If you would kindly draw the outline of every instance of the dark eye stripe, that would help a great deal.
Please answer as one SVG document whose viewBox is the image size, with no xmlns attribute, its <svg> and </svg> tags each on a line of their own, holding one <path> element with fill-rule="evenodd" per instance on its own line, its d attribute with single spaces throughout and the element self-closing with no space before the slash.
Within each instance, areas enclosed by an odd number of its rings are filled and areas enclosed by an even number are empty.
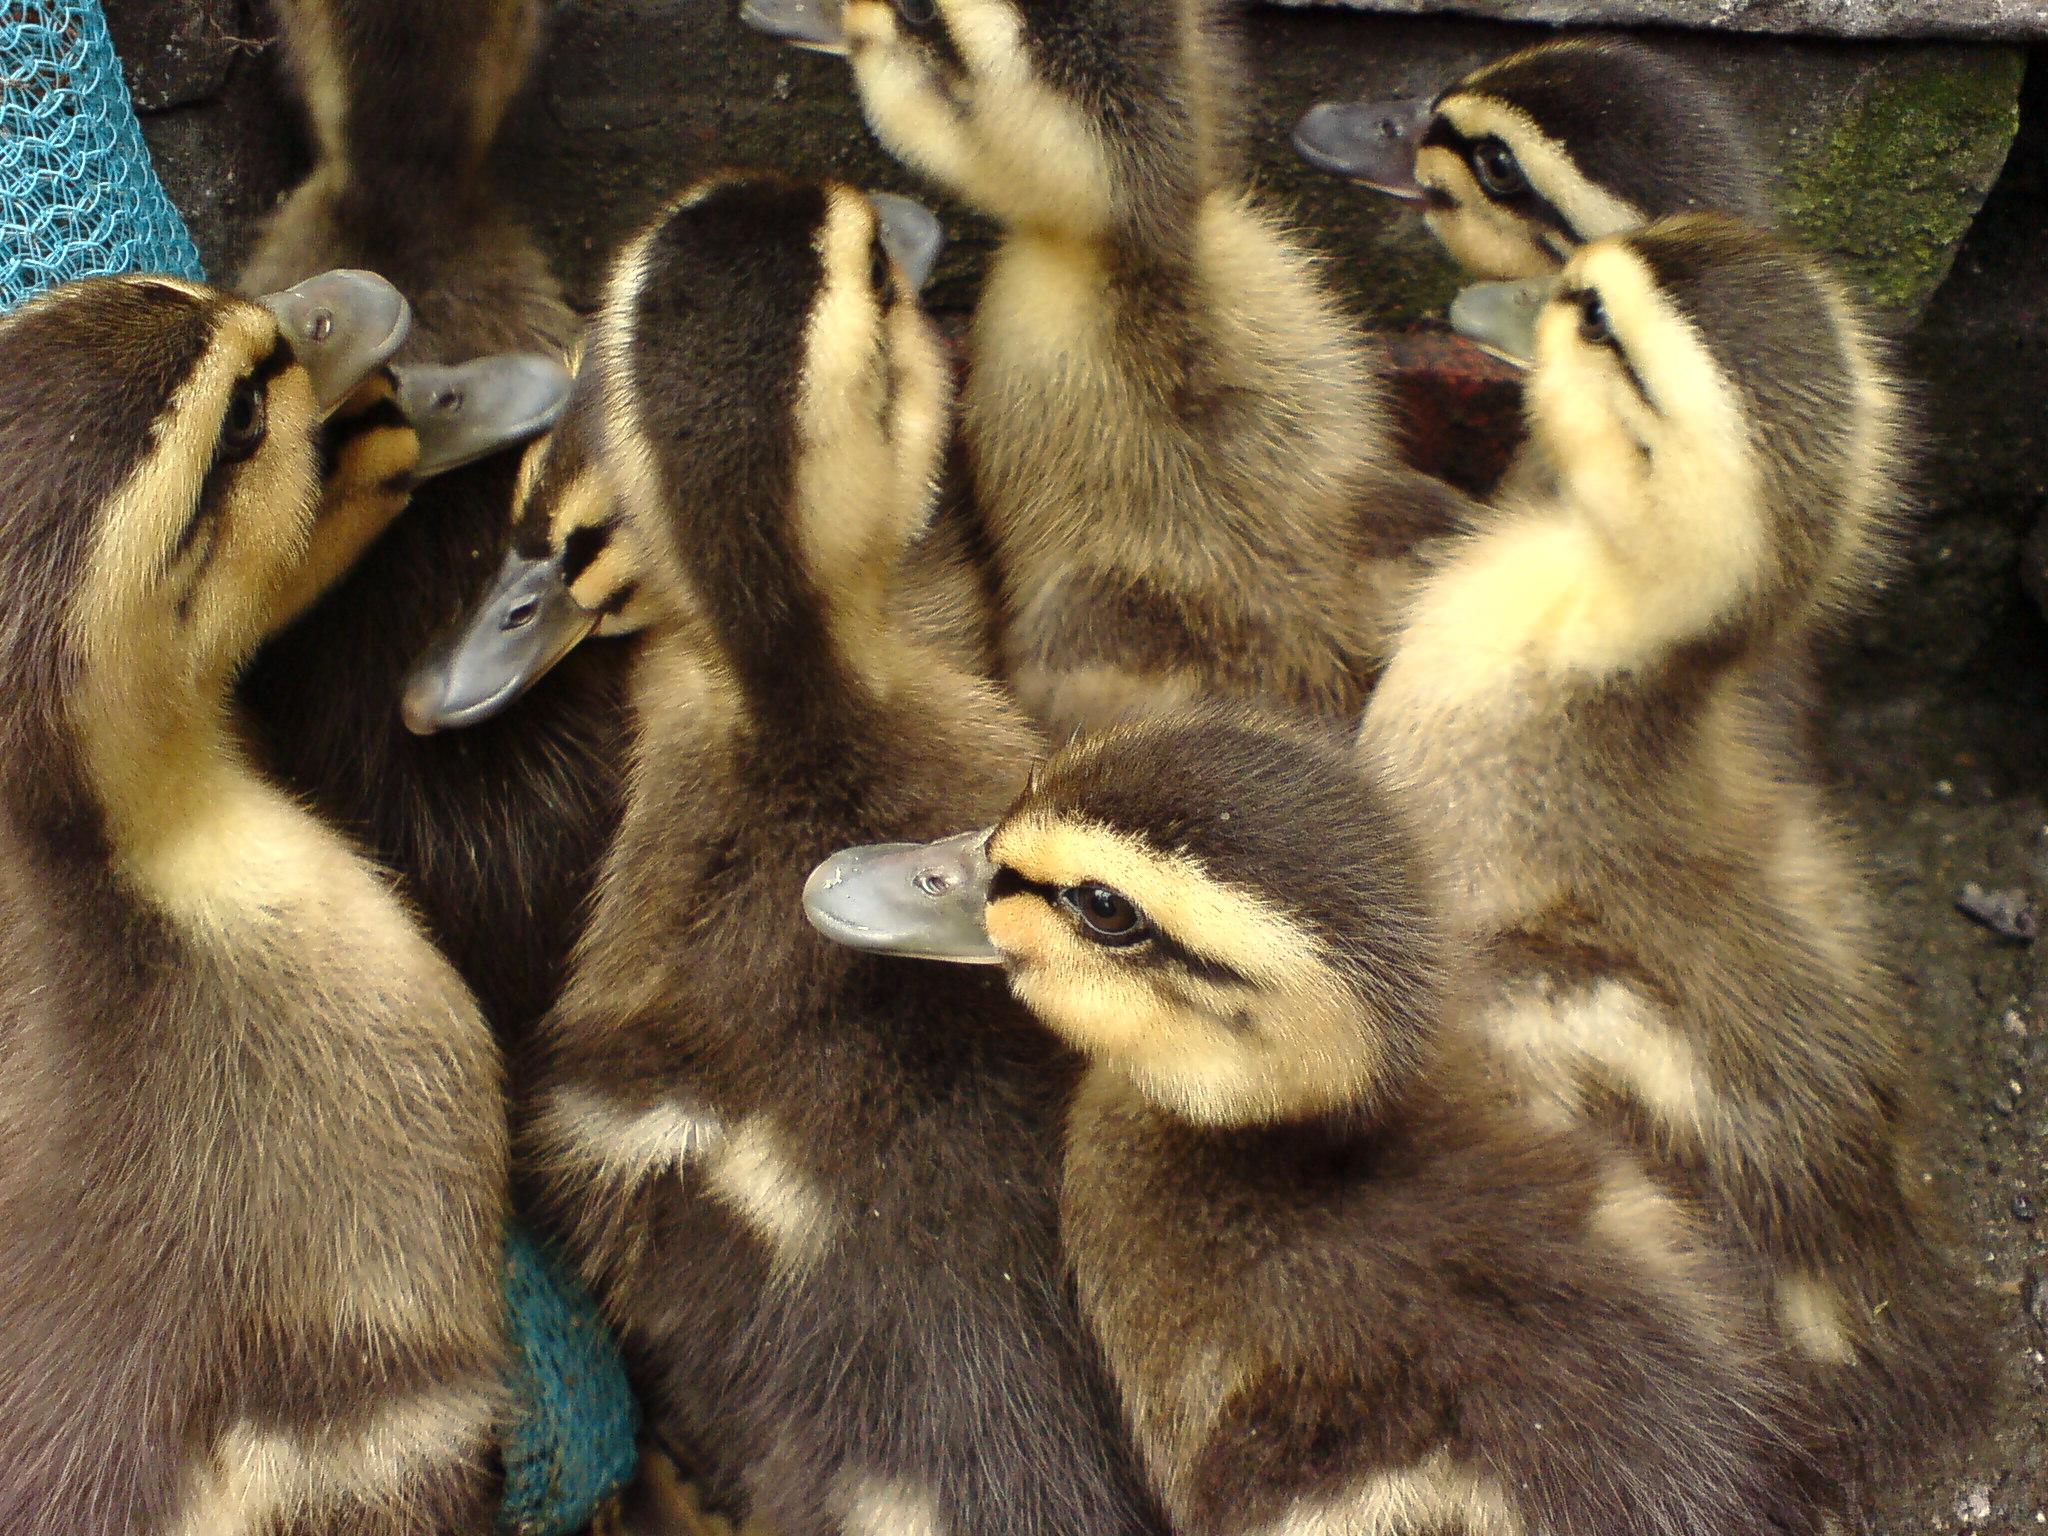
<svg viewBox="0 0 2048 1536">
<path fill-rule="evenodd" d="M 574 529 L 566 536 L 561 559 L 564 582 L 574 583 L 609 544 L 615 528 L 614 520 L 608 519 L 597 524 Z"/>
<path fill-rule="evenodd" d="M 1574 242 L 1578 240 L 1578 232 L 1557 208 L 1529 185 L 1519 192 L 1507 197 L 1493 197 L 1474 173 L 1473 180 L 1481 195 L 1494 205 L 1511 209 L 1518 215 Z M 1469 166 L 1471 154 L 1480 140 L 1462 133 L 1445 118 L 1440 115 L 1433 118 L 1421 141 L 1422 147 L 1435 147 L 1450 150 Z"/>
<path fill-rule="evenodd" d="M 1169 963 L 1199 979 L 1220 985 L 1251 986 L 1249 979 L 1230 965 L 1187 948 L 1153 924 L 1145 942 L 1130 947 L 1132 952 L 1143 952 L 1147 964 Z M 1028 894 L 1063 912 L 1068 911 L 1060 899 L 1062 887 L 1028 879 L 1009 866 L 1000 866 L 991 879 L 987 899 L 991 904 L 1008 896 Z"/>
<path fill-rule="evenodd" d="M 173 565 L 183 560 L 218 516 L 229 486 L 233 483 L 243 461 L 215 465 L 208 473 L 193 511 L 173 543 L 167 563 Z M 280 334 L 262 359 L 235 387 L 251 382 L 260 391 L 295 361 L 287 341 Z M 182 620 L 187 613 L 192 585 L 202 576 L 212 559 L 216 542 L 209 540 L 187 580 L 187 589 L 177 602 L 177 614 Z"/>
<path fill-rule="evenodd" d="M 1653 413 L 1662 414 L 1619 339 L 1610 329 L 1599 345 L 1608 350 L 1622 369 L 1634 392 Z M 1570 304 L 1576 308 L 1581 306 L 1591 291 L 1584 289 L 1561 290 L 1558 300 Z"/>
<path fill-rule="evenodd" d="M 258 386 L 266 385 L 294 363 L 295 358 L 286 340 L 280 335 L 264 358 L 257 364 L 250 376 Z"/>
<path fill-rule="evenodd" d="M 603 616 L 615 616 L 621 613 L 631 601 L 637 593 L 638 585 L 636 581 L 628 580 L 605 598 L 596 610 Z"/>
<path fill-rule="evenodd" d="M 871 280 L 876 292 L 879 310 L 885 316 L 891 312 L 898 301 L 898 290 L 893 264 L 878 234 L 871 243 Z"/>
<path fill-rule="evenodd" d="M 359 413 L 347 417 L 331 419 L 322 432 L 319 473 L 323 482 L 332 477 L 343 451 L 351 444 L 375 431 L 389 429 L 407 429 L 409 425 L 396 399 L 388 396 L 380 399 Z"/>
<path fill-rule="evenodd" d="M 183 559 L 205 528 L 218 513 L 220 502 L 224 494 L 224 477 L 210 477 L 202 487 L 201 494 L 192 514 L 180 532 L 172 548 L 172 561 Z"/>
</svg>

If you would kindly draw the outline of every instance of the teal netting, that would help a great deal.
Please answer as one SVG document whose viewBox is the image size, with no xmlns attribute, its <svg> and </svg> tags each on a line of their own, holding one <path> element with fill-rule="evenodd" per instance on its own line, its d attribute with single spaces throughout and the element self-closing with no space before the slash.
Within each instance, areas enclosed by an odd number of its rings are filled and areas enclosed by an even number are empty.
<svg viewBox="0 0 2048 1536">
<path fill-rule="evenodd" d="M 504 1285 L 515 1353 L 510 1380 L 517 1405 L 504 1432 L 503 1455 L 506 1484 L 497 1529 L 515 1536 L 567 1536 L 583 1527 L 602 1500 L 616 1491 L 635 1471 L 639 1414 L 614 1339 L 586 1288 L 525 1232 L 516 1229 L 508 1236 Z"/>
<path fill-rule="evenodd" d="M 153 170 L 98 0 L 0 0 L 0 308 L 10 307 L 54 284 L 91 276 L 137 271 L 168 272 L 197 280 L 202 274 L 198 253 Z"/>
</svg>

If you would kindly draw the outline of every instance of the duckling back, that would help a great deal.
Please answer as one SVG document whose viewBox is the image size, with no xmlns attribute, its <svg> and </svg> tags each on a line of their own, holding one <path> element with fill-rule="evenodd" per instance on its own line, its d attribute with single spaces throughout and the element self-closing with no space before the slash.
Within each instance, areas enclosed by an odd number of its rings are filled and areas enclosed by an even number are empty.
<svg viewBox="0 0 2048 1536">
<path fill-rule="evenodd" d="M 835 38 L 805 38 L 799 8 L 763 3 L 745 13 L 773 32 L 848 50 L 871 127 L 898 156 L 1002 223 L 1004 232 L 978 307 L 961 431 L 1002 597 L 1003 666 L 1032 714 L 1059 731 L 1194 696 L 1273 697 L 1334 721 L 1354 719 L 1375 674 L 1409 550 L 1456 517 L 1456 497 L 1396 464 L 1372 350 L 1357 336 L 1299 241 L 1237 184 L 1232 97 L 1237 69 L 1220 9 L 1201 0 L 1043 6 L 944 0 L 926 8 L 848 5 Z"/>
<path fill-rule="evenodd" d="M 686 1449 L 716 1494 L 782 1531 L 1124 1532 L 1157 1528 L 1061 1273 L 1054 1190 L 1069 1060 L 1021 1017 L 989 973 L 927 973 L 833 947 L 802 923 L 800 897 L 811 868 L 837 848 L 992 819 L 1014 791 L 1035 744 L 1017 713 L 987 681 L 967 674 L 897 601 L 928 517 L 946 434 L 950 378 L 904 253 L 936 233 L 927 213 L 850 188 L 731 173 L 685 191 L 615 260 L 564 421 L 535 455 L 517 574 L 539 570 L 585 613 L 640 632 L 633 681 L 637 739 L 627 805 L 564 996 L 541 1028 L 526 1134 L 544 1204 L 625 1333 L 663 1438 Z M 500 650 L 479 628 L 476 658 Z"/>
<path fill-rule="evenodd" d="M 243 688 L 278 770 L 392 867 L 502 1033 L 518 1036 L 543 1013 L 558 984 L 593 871 L 617 814 L 624 730 L 620 657 L 597 647 L 573 657 L 527 701 L 518 722 L 498 721 L 462 734 L 420 739 L 403 728 L 399 704 L 408 668 L 475 601 L 510 537 L 513 464 L 503 456 L 426 483 L 411 508 L 309 614 L 263 649 Z M 539 27 L 535 0 L 469 0 L 424 8 L 391 0 L 293 0 L 281 7 L 287 56 L 314 131 L 316 166 L 273 218 L 243 274 L 243 286 L 277 286 L 329 265 L 359 266 L 384 274 L 411 299 L 416 323 L 403 357 L 451 363 L 511 349 L 566 354 L 576 325 L 537 247 L 491 186 L 484 162 L 508 101 L 523 79 Z"/>
</svg>

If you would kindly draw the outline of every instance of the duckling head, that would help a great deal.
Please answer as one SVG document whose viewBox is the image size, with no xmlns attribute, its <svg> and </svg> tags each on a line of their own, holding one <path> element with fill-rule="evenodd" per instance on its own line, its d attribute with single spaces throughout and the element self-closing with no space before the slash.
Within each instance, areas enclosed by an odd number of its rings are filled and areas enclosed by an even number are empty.
<svg viewBox="0 0 2048 1536">
<path fill-rule="evenodd" d="M 1539 43 L 1474 71 L 1435 97 L 1319 104 L 1295 128 L 1295 147 L 1307 162 L 1421 206 L 1427 226 L 1461 266 L 1478 278 L 1504 280 L 1554 272 L 1581 244 L 1683 211 L 1719 211 L 1765 226 L 1772 222 L 1764 175 L 1734 111 L 1712 86 L 1682 62 L 1625 38 L 1589 37 Z"/>
<path fill-rule="evenodd" d="M 764 175 L 727 175 L 696 185 L 669 205 L 615 260 L 579 353 L 570 401 L 552 433 L 530 450 L 519 477 L 515 538 L 498 578 L 473 612 L 423 657 L 405 691 L 404 718 L 418 733 L 469 725 L 498 714 L 589 634 L 676 635 L 705 661 L 741 675 L 827 664 L 832 646 L 879 624 L 883 592 L 904 549 L 931 514 L 950 405 L 950 377 L 938 336 L 916 301 L 942 241 L 936 219 L 908 199 Z"/>
<path fill-rule="evenodd" d="M 1202 707 L 1085 736 L 1054 754 L 995 828 L 930 845 L 847 851 L 819 867 L 806 890 L 806 912 L 826 935 L 861 948 L 1004 965 L 1015 994 L 1041 1021 L 1091 1058 L 1119 1070 L 1165 1109 L 1201 1123 L 1246 1124 L 1325 1113 L 1371 1113 L 1408 1080 L 1432 1037 L 1444 990 L 1440 943 L 1402 826 L 1348 754 L 1310 729 L 1234 708 Z"/>
<path fill-rule="evenodd" d="M 56 289 L 0 321 L 0 475 L 9 507 L 0 542 L 16 595 L 0 622 L 0 660 L 17 747 L 83 739 L 96 776 L 138 772 L 175 719 L 218 719 L 232 675 L 264 635 L 313 533 L 319 490 L 322 417 L 403 341 L 408 311 L 394 289 L 366 273 L 330 273 L 258 302 L 159 276 L 101 279 Z"/>
<path fill-rule="evenodd" d="M 1565 265 L 1553 295 L 1536 315 L 1526 407 L 1531 433 L 1555 463 L 1566 504 L 1591 521 L 1602 543 L 1649 586 L 1682 596 L 1674 621 L 1701 627 L 1767 621 L 1812 598 L 1846 592 L 1853 577 L 1871 577 L 1888 544 L 1887 523 L 1897 499 L 1901 410 L 1875 342 L 1842 290 L 1816 260 L 1770 234 L 1722 215 L 1679 215 L 1584 247 Z"/>
<path fill-rule="evenodd" d="M 1216 180 L 1225 71 L 1219 55 L 1226 43 L 1210 0 L 744 0 L 741 18 L 771 36 L 849 57 L 869 124 L 891 153 L 971 206 L 1011 226 L 1083 239 L 1101 238 L 1119 226 L 1157 228 L 1161 214 L 1201 196 Z"/>
</svg>

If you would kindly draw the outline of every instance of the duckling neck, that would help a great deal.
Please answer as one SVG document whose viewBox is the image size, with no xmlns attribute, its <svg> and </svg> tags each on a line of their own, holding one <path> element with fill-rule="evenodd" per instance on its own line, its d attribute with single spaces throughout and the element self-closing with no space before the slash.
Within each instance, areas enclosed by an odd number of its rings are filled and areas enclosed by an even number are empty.
<svg viewBox="0 0 2048 1536">
<path fill-rule="evenodd" d="M 1123 247 L 1114 240 L 1013 232 L 998 249 L 975 315 L 975 356 L 962 402 L 967 445 L 1011 582 L 1044 561 L 1065 569 L 1077 554 L 1122 570 L 1205 569 L 1242 553 L 1263 566 L 1292 554 L 1256 544 L 1274 509 L 1243 507 L 1235 517 L 1205 511 L 1246 493 L 1231 487 L 1296 478 L 1327 493 L 1293 499 L 1285 509 L 1291 551 L 1348 539 L 1360 466 L 1371 459 L 1378 414 L 1363 355 L 1347 350 L 1348 330 L 1302 258 L 1260 212 L 1232 189 L 1207 193 L 1170 236 Z M 1255 402 L 1263 390 L 1284 398 L 1285 418 L 1269 417 Z M 1052 434 L 1024 434 L 1015 423 L 1056 421 Z M 1144 454 L 1164 433 L 1179 438 L 1172 451 Z M 1249 422 L 1238 408 L 1249 392 L 1254 402 Z M 1224 462 L 1205 468 L 1201 456 L 1213 450 Z"/>
<path fill-rule="evenodd" d="M 75 737 L 83 791 L 78 809 L 88 809 L 101 851 L 122 884 L 162 912 L 213 931 L 231 925 L 231 908 L 261 905 L 273 909 L 336 879 L 342 865 L 356 866 L 344 843 L 253 769 L 233 719 L 226 680 L 221 677 L 187 689 L 144 678 L 105 692 L 77 713 Z"/>
<path fill-rule="evenodd" d="M 1740 692 L 1756 668 L 1755 638 L 1737 612 L 1673 582 L 1640 577 L 1604 547 L 1597 530 L 1571 519 L 1531 513 L 1483 534 L 1423 588 L 1363 724 L 1360 747 L 1396 782 L 1404 785 L 1442 866 L 1452 872 L 1451 909 L 1464 919 L 1497 917 L 1556 895 L 1566 877 L 1552 856 L 1558 846 L 1592 846 L 1618 858 L 1669 838 L 1720 803 L 1724 788 L 1755 768 Z M 1547 834 L 1560 825 L 1600 829 L 1598 838 Z"/>
<path fill-rule="evenodd" d="M 878 704 L 910 685 L 952 672 L 949 663 L 901 632 L 886 613 L 884 589 L 864 574 L 843 580 L 825 592 L 792 561 L 751 568 L 741 579 L 703 593 L 703 614 L 675 631 L 650 636 L 648 649 L 664 658 L 642 668 L 637 690 L 642 720 L 676 720 L 679 729 L 698 737 L 741 733 L 795 755 L 858 734 Z M 687 711 L 672 707 L 679 691 L 695 701 Z"/>
<path fill-rule="evenodd" d="M 1403 632 L 1402 647 L 1446 681 L 1464 675 L 1481 687 L 1508 672 L 1535 672 L 1584 685 L 1605 685 L 1655 674 L 1675 658 L 1701 652 L 1737 653 L 1747 645 L 1759 620 L 1752 563 L 1748 558 L 1708 559 L 1655 538 L 1616 538 L 1601 519 L 1565 501 L 1509 512 L 1491 528 L 1473 537 L 1421 590 Z"/>
</svg>

